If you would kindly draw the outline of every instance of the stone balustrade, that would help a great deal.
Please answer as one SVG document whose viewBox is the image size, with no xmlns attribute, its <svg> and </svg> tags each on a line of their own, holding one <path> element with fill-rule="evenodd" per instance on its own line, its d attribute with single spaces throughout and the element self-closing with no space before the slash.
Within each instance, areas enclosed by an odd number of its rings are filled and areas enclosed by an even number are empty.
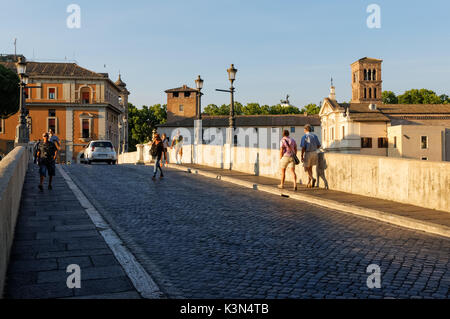
<svg viewBox="0 0 450 319">
<path fill-rule="evenodd" d="M 25 146 L 19 146 L 9 153 L 0 163 L 0 299 L 3 294 L 6 273 L 8 264 L 9 256 L 13 241 L 16 222 L 20 206 L 21 197 L 23 184 L 27 170 L 30 157 L 30 153 Z"/>
<path fill-rule="evenodd" d="M 325 158 L 327 165 L 326 176 L 329 183 L 330 189 L 409 204 L 444 211 L 450 212 L 450 162 L 436 162 L 354 154 L 326 153 Z M 250 148 L 246 147 L 233 147 L 231 157 L 231 168 L 234 170 L 266 177 L 279 177 L 279 149 Z M 230 168 L 229 159 L 226 146 L 216 145 L 186 145 L 183 149 L 183 163 L 191 164 L 192 163 L 220 168 Z M 150 163 L 149 145 L 138 145 L 138 152 L 121 155 L 119 163 L 123 164 Z M 303 184 L 307 184 L 307 177 L 302 166 L 298 165 L 296 169 L 297 177 Z M 175 163 L 173 149 L 169 153 L 170 162 Z M 287 173 L 287 187 L 291 179 L 291 174 Z"/>
</svg>

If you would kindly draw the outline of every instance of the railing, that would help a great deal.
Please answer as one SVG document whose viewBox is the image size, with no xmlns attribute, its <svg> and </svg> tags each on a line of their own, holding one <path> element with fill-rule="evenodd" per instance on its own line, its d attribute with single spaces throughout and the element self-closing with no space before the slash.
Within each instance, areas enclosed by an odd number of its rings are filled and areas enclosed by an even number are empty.
<svg viewBox="0 0 450 319">
<path fill-rule="evenodd" d="M 30 157 L 30 152 L 28 148 L 20 146 L 11 151 L 0 163 L 0 298 L 2 297 L 4 288 L 6 274 L 9 258 L 14 236 L 14 232 L 20 205 L 22 190 L 27 170 Z"/>
</svg>

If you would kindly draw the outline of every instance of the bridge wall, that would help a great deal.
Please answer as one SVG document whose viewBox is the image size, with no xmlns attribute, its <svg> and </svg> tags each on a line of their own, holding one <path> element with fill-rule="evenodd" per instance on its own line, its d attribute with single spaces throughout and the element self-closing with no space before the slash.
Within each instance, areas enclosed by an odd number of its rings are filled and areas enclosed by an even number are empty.
<svg viewBox="0 0 450 319">
<path fill-rule="evenodd" d="M 16 222 L 19 210 L 23 184 L 28 167 L 29 153 L 25 147 L 17 147 L 7 155 L 0 163 L 0 299 L 2 296 L 5 283 L 5 279 L 10 252 L 12 246 Z"/>
<path fill-rule="evenodd" d="M 413 160 L 409 159 L 354 154 L 326 153 L 325 157 L 327 164 L 326 176 L 329 183 L 330 189 L 404 203 L 450 212 L 450 163 Z M 234 147 L 232 153 L 232 170 L 269 177 L 279 178 L 279 150 L 273 149 Z M 208 145 L 200 145 L 198 159 L 193 145 L 188 145 L 183 148 L 183 163 L 193 163 L 220 168 L 229 168 L 229 155 L 226 146 Z M 138 163 L 138 152 L 128 154 L 120 159 L 120 163 Z M 303 184 L 307 184 L 307 176 L 300 164 L 296 169 L 297 177 Z M 146 145 L 142 150 L 144 157 L 144 162 L 150 162 L 149 149 Z M 169 151 L 169 157 L 171 162 L 175 161 L 174 151 Z M 287 182 L 292 181 L 291 175 L 287 172 Z"/>
</svg>

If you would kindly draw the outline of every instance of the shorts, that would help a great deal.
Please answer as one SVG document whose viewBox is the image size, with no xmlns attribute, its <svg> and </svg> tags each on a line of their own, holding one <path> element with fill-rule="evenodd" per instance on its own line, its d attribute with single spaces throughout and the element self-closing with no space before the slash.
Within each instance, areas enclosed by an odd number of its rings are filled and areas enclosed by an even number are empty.
<svg viewBox="0 0 450 319">
<path fill-rule="evenodd" d="M 303 165 L 305 168 L 309 168 L 315 165 L 318 165 L 318 155 L 316 151 L 311 151 L 313 152 L 305 152 L 304 157 L 304 161 Z"/>
<path fill-rule="evenodd" d="M 294 168 L 295 166 L 294 160 L 293 157 L 283 156 L 280 162 L 280 168 L 283 169 L 290 168 Z"/>
<path fill-rule="evenodd" d="M 50 162 L 52 163 L 40 163 L 39 166 L 39 172 L 40 176 L 46 177 L 47 175 L 47 171 L 49 176 L 55 176 L 56 167 L 55 166 L 55 161 Z"/>
</svg>

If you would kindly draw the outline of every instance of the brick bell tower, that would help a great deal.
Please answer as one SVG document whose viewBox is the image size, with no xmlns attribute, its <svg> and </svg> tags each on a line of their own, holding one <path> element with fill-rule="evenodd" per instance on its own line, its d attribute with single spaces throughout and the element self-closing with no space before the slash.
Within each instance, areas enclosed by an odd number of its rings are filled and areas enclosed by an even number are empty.
<svg viewBox="0 0 450 319">
<path fill-rule="evenodd" d="M 382 70 L 381 66 L 383 61 L 378 59 L 370 58 L 365 57 L 351 64 L 352 76 L 352 103 L 382 103 Z"/>
</svg>

